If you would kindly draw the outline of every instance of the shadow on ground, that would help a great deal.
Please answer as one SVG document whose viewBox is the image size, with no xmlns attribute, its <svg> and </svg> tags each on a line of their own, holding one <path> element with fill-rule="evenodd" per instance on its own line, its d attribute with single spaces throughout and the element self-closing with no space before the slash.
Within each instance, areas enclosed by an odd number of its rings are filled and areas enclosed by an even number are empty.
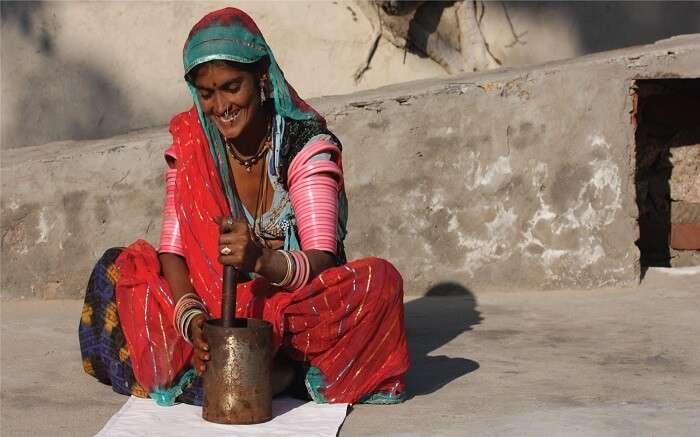
<svg viewBox="0 0 700 437">
<path fill-rule="evenodd" d="M 482 319 L 473 293 L 461 284 L 448 282 L 431 287 L 423 297 L 405 303 L 405 321 L 412 364 L 407 376 L 407 385 L 409 397 L 433 393 L 452 381 L 479 368 L 479 364 L 475 361 L 463 358 L 452 358 L 445 355 L 429 355 L 461 334 L 472 329 L 472 326 L 479 324 Z"/>
</svg>

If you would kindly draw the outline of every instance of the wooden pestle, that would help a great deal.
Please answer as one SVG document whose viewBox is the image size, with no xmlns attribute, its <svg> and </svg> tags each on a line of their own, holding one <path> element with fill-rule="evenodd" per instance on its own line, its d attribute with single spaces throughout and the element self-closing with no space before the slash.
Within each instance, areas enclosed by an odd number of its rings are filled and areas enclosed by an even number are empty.
<svg viewBox="0 0 700 437">
<path fill-rule="evenodd" d="M 234 327 L 236 304 L 237 273 L 233 266 L 225 265 L 223 273 L 223 291 L 221 312 L 222 322 L 222 327 L 227 328 Z"/>
</svg>

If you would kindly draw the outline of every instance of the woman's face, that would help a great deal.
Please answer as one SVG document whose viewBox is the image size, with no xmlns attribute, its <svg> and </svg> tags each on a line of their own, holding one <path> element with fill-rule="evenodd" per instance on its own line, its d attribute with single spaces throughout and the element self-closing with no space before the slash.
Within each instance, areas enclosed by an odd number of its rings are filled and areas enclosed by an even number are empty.
<svg viewBox="0 0 700 437">
<path fill-rule="evenodd" d="M 202 111 L 216 126 L 223 137 L 227 139 L 234 140 L 251 125 L 261 108 L 259 78 L 252 72 L 237 68 L 233 65 L 225 62 L 209 62 L 204 64 L 196 71 L 193 82 L 197 90 L 198 97 Z"/>
</svg>

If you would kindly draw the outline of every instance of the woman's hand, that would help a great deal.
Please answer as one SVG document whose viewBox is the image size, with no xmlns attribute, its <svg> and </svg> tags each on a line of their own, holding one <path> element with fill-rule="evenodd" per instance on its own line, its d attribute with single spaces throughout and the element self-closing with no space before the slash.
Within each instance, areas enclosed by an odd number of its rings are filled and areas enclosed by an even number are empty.
<svg viewBox="0 0 700 437">
<path fill-rule="evenodd" d="M 235 221 L 230 218 L 217 217 L 216 221 L 219 225 L 220 229 L 219 246 L 219 255 L 218 259 L 221 264 L 232 266 L 242 272 L 254 272 L 257 264 L 263 253 L 263 248 L 259 246 L 253 237 L 248 224 L 244 222 Z"/>
<path fill-rule="evenodd" d="M 209 347 L 203 337 L 203 325 L 207 318 L 206 314 L 199 314 L 191 321 L 189 329 L 190 330 L 189 335 L 194 348 L 190 363 L 200 377 L 206 369 L 206 363 L 210 358 Z"/>
</svg>

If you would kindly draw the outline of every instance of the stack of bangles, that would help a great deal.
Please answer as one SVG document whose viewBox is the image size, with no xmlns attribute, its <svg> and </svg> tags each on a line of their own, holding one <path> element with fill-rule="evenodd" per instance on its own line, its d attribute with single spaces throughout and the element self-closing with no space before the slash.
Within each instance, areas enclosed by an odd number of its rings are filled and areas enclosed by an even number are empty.
<svg viewBox="0 0 700 437">
<path fill-rule="evenodd" d="M 304 252 L 300 251 L 291 251 L 277 250 L 285 257 L 287 264 L 287 270 L 283 279 L 279 283 L 271 282 L 272 285 L 290 290 L 295 290 L 304 286 L 308 282 L 310 274 L 310 266 L 308 258 Z"/>
<path fill-rule="evenodd" d="M 189 343 L 191 343 L 188 333 L 191 322 L 197 315 L 206 313 L 204 305 L 195 293 L 187 293 L 179 299 L 175 307 L 174 316 L 174 325 L 179 334 Z"/>
</svg>

